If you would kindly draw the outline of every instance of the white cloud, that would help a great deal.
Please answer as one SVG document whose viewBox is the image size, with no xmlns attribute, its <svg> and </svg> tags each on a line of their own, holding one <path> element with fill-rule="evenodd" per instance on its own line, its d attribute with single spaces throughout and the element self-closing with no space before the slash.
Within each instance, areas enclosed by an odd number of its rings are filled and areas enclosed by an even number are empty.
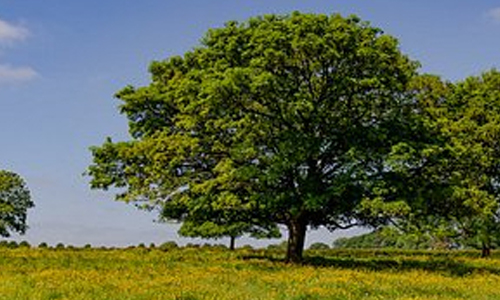
<svg viewBox="0 0 500 300">
<path fill-rule="evenodd" d="M 487 16 L 492 20 L 500 23 L 500 7 L 496 7 L 496 8 L 491 9 L 487 12 Z"/>
<path fill-rule="evenodd" d="M 38 75 L 36 71 L 29 67 L 14 67 L 7 65 L 0 65 L 0 84 L 12 83 L 28 81 L 34 78 Z"/>
<path fill-rule="evenodd" d="M 30 80 L 34 78 L 38 75 L 36 71 L 29 67 L 14 67 L 7 64 L 0 64 L 0 85 L 5 84 L 9 84 L 26 81 Z M 8 22 L 4 20 L 0 19 L 0 47 L 5 46 L 10 46 L 12 43 L 26 39 L 30 33 L 27 28 L 21 25 L 16 25 Z"/>
<path fill-rule="evenodd" d="M 0 20 L 0 43 L 5 44 L 11 43 L 11 42 L 23 40 L 29 35 L 29 31 L 24 27 L 20 25 L 15 25 L 7 22 L 1 19 Z"/>
<path fill-rule="evenodd" d="M 0 64 L 0 85 L 5 84 L 10 84 L 14 83 L 27 81 L 33 79 L 38 75 L 36 71 L 29 67 L 14 67 L 10 65 L 6 64 Z M 27 38 L 30 34 L 29 30 L 23 26 L 10 23 L 4 20 L 0 19 L 0 47 L 3 48 L 3 46 L 9 46 L 13 43 L 18 41 L 22 41 Z"/>
</svg>

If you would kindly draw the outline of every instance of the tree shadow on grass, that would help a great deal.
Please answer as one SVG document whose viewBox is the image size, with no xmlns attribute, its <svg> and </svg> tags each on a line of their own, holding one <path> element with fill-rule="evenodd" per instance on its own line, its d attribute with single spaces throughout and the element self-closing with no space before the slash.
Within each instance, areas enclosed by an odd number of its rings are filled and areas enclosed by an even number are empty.
<svg viewBox="0 0 500 300">
<path fill-rule="evenodd" d="M 462 277 L 474 274 L 489 274 L 500 275 L 500 267 L 484 265 L 473 265 L 466 262 L 458 261 L 452 258 L 440 257 L 433 258 L 431 255 L 426 259 L 416 259 L 413 257 L 397 257 L 393 258 L 389 257 L 364 257 L 360 258 L 356 257 L 313 256 L 306 256 L 303 261 L 302 265 L 318 267 L 373 271 L 390 271 L 395 272 L 419 270 L 438 273 L 450 276 L 457 276 Z M 275 256 L 267 256 L 263 254 L 258 254 L 254 255 L 248 255 L 241 257 L 245 260 L 250 260 L 257 259 L 285 263 L 284 259 L 278 258 Z"/>
<path fill-rule="evenodd" d="M 417 260 L 410 258 L 373 258 L 369 259 L 349 258 L 324 257 L 318 256 L 305 257 L 304 264 L 319 267 L 330 267 L 348 269 L 358 269 L 374 271 L 403 271 L 420 270 L 441 273 L 453 276 L 458 276 L 462 277 L 475 273 L 500 275 L 500 269 L 490 266 L 477 266 L 451 259 L 440 258 L 423 260 Z"/>
</svg>

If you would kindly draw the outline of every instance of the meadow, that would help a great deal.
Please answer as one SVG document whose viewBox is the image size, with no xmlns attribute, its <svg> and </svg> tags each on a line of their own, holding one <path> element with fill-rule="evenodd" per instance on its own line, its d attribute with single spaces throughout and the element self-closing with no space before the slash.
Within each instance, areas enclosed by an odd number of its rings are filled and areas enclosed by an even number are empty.
<svg viewBox="0 0 500 300">
<path fill-rule="evenodd" d="M 32 248 L 22 247 L 13 249 L 0 247 L 0 300 L 15 299 L 23 300 L 60 299 L 107 299 L 181 299 L 185 300 L 204 299 L 284 299 L 407 299 L 500 299 L 500 254 L 494 251 L 491 258 L 481 259 L 477 251 L 451 251 L 343 250 L 306 251 L 306 261 L 301 265 L 286 264 L 282 261 L 283 253 L 275 250 L 254 250 L 247 248 L 231 251 L 218 247 L 172 247 L 168 249 L 137 247 L 126 249 Z"/>
</svg>

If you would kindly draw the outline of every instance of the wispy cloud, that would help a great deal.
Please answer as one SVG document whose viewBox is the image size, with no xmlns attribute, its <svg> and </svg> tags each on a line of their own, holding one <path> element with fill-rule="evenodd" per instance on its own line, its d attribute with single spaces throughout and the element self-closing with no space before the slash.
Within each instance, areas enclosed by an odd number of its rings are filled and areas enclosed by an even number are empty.
<svg viewBox="0 0 500 300">
<path fill-rule="evenodd" d="M 496 7 L 489 10 L 486 15 L 487 15 L 488 18 L 493 21 L 496 22 L 500 23 L 500 7 Z"/>
<path fill-rule="evenodd" d="M 22 82 L 30 80 L 34 78 L 38 75 L 36 71 L 29 67 L 13 67 L 9 65 L 0 65 L 0 84 L 9 84 L 18 82 Z"/>
<path fill-rule="evenodd" d="M 29 31 L 24 26 L 20 25 L 15 25 L 1 19 L 0 20 L 0 43 L 3 44 L 8 44 L 16 41 L 20 41 L 25 39 L 29 35 Z"/>
<path fill-rule="evenodd" d="M 0 51 L 4 48 L 10 48 L 15 42 L 19 42 L 25 40 L 30 34 L 29 30 L 25 27 L 23 25 L 19 25 L 0 19 Z M 0 63 L 0 85 L 9 84 L 28 81 L 38 76 L 37 72 L 30 67 L 24 66 L 25 67 L 12 66 L 8 64 L 4 63 Z"/>
</svg>

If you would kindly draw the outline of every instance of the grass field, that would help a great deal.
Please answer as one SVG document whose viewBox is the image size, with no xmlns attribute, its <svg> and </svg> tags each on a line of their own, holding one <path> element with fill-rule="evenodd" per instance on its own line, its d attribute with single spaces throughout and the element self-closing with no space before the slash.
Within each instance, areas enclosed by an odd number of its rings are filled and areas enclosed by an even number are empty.
<svg viewBox="0 0 500 300">
<path fill-rule="evenodd" d="M 165 250 L 141 248 L 129 249 L 56 249 L 0 248 L 0 300 L 7 299 L 31 300 L 44 299 L 121 299 L 222 299 L 435 299 L 500 299 L 500 258 L 496 252 L 490 259 L 480 259 L 477 252 L 452 252 L 364 251 L 332 250 L 308 252 L 304 265 L 287 265 L 281 261 L 282 253 L 259 250 L 238 250 L 233 252 L 217 248 L 202 247 Z"/>
</svg>

